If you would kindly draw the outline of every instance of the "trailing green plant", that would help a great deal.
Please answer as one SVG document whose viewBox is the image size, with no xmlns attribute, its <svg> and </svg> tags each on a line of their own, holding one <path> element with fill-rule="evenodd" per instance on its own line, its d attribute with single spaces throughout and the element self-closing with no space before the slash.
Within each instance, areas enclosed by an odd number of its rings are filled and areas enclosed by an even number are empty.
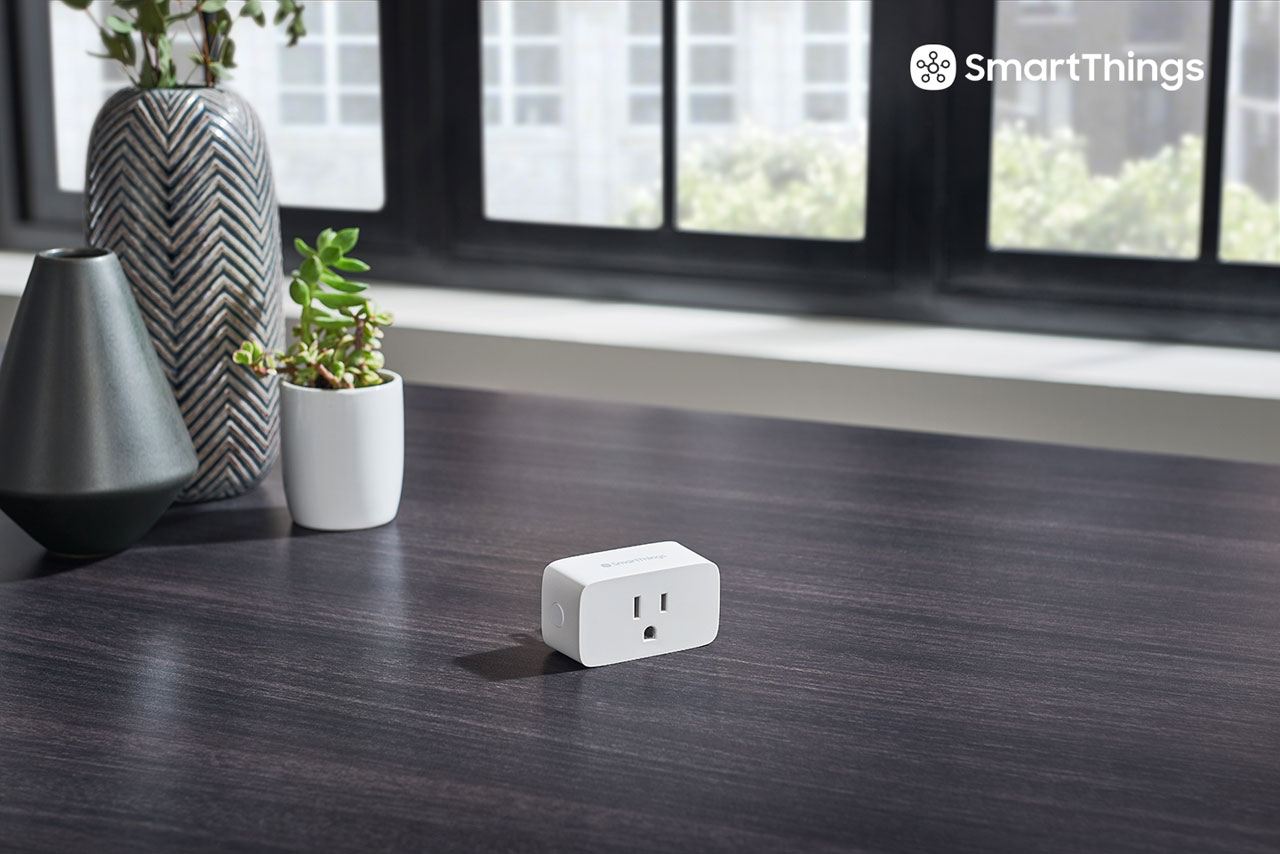
<svg viewBox="0 0 1280 854">
<path fill-rule="evenodd" d="M 367 284 L 347 280 L 340 272 L 365 272 L 370 269 L 367 263 L 347 255 L 358 243 L 359 229 L 350 228 L 339 231 L 327 228 L 319 234 L 314 248 L 299 238 L 293 243 L 304 259 L 299 269 L 293 271 L 288 294 L 301 308 L 300 322 L 292 330 L 295 341 L 287 351 L 267 351 L 258 341 L 245 341 L 232 359 L 262 377 L 280 374 L 296 385 L 327 389 L 358 388 L 382 384 L 384 360 L 381 350 L 382 328 L 391 325 L 394 318 L 365 294 Z"/>
<path fill-rule="evenodd" d="M 197 69 L 203 69 L 204 85 L 211 86 L 230 76 L 227 71 L 235 67 L 235 44 L 230 35 L 235 19 L 228 8 L 228 0 L 112 0 L 108 5 L 115 7 L 100 22 L 91 11 L 95 0 L 62 0 L 68 7 L 86 12 L 97 26 L 106 53 L 93 55 L 119 62 L 132 83 L 144 89 L 173 88 L 187 84 L 188 80 L 179 81 L 173 32 L 180 27 L 186 30 L 200 51 L 189 56 Z M 303 13 L 304 6 L 296 0 L 279 0 L 273 24 L 286 24 L 290 47 L 306 34 Z M 243 0 L 238 17 L 252 19 L 261 28 L 267 23 L 261 0 Z"/>
</svg>

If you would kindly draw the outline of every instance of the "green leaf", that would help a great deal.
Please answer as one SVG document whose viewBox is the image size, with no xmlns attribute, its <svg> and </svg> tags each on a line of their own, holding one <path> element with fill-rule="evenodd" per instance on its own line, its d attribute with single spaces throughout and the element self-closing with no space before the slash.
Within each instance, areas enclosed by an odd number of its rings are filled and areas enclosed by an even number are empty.
<svg viewBox="0 0 1280 854">
<path fill-rule="evenodd" d="M 203 13 L 214 13 L 223 10 L 227 4 L 227 0 L 204 0 L 200 5 L 200 11 Z"/>
<path fill-rule="evenodd" d="M 64 4 L 73 9 L 81 11 L 86 10 L 90 7 L 92 0 L 63 0 Z"/>
<path fill-rule="evenodd" d="M 322 250 L 333 243 L 336 237 L 336 232 L 331 228 L 326 228 L 318 235 L 317 242 L 318 249 Z"/>
<path fill-rule="evenodd" d="M 303 257 L 309 257 L 317 253 L 304 241 L 300 238 L 294 238 L 294 244 L 295 248 Z"/>
<path fill-rule="evenodd" d="M 322 263 L 326 265 L 333 265 L 342 258 L 342 251 L 335 245 L 330 244 L 320 250 L 319 257 Z"/>
<path fill-rule="evenodd" d="M 368 264 L 358 259 L 344 257 L 335 262 L 333 266 L 340 270 L 352 272 L 367 272 L 371 268 Z"/>
<path fill-rule="evenodd" d="M 296 10 L 296 5 L 295 0 L 280 0 L 279 6 L 279 10 L 286 15 L 294 13 Z"/>
<path fill-rule="evenodd" d="M 116 15 L 108 15 L 105 20 L 107 27 L 119 34 L 127 34 L 134 31 L 134 26 L 132 22 Z"/>
<path fill-rule="evenodd" d="M 261 0 L 246 0 L 241 10 L 240 15 L 242 17 L 259 18 L 263 16 Z"/>
<path fill-rule="evenodd" d="M 351 307 L 362 305 L 366 302 L 366 298 L 357 294 L 351 293 L 339 293 L 323 292 L 315 294 L 315 298 L 322 304 L 332 308 Z"/>
<path fill-rule="evenodd" d="M 234 60 L 235 50 L 235 42 L 229 38 L 225 38 L 221 59 L 222 64 L 227 68 L 236 68 Z"/>
<path fill-rule="evenodd" d="M 336 238 L 335 243 L 341 250 L 344 254 L 351 251 L 357 243 L 359 236 L 359 228 L 347 228 L 338 232 Z"/>
<path fill-rule="evenodd" d="M 299 305 L 304 307 L 310 304 L 310 291 L 306 283 L 300 278 L 294 278 L 291 282 L 289 289 L 289 294 L 292 300 Z"/>
<path fill-rule="evenodd" d="M 138 7 L 138 15 L 137 28 L 144 33 L 151 35 L 160 35 L 166 32 L 167 26 L 164 15 L 161 11 L 157 0 L 148 0 Z"/>
<path fill-rule="evenodd" d="M 319 282 L 322 269 L 322 265 L 318 258 L 314 255 L 306 258 L 301 266 L 300 271 L 301 278 L 309 285 L 313 285 Z"/>
<path fill-rule="evenodd" d="M 125 34 L 117 34 L 105 29 L 100 29 L 100 38 L 109 56 L 114 59 L 131 68 L 135 65 L 136 58 L 136 49 L 131 35 Z"/>
<path fill-rule="evenodd" d="M 154 67 L 148 62 L 143 64 L 139 77 L 139 87 L 146 89 L 153 89 L 158 87 L 159 83 L 159 78 Z"/>
<path fill-rule="evenodd" d="M 287 46 L 291 47 L 296 46 L 299 39 L 307 34 L 307 32 L 300 13 L 295 15 L 287 29 L 290 39 Z"/>
<path fill-rule="evenodd" d="M 362 292 L 368 288 L 368 284 L 357 282 L 353 282 L 341 279 L 335 281 L 330 281 L 326 280 L 326 284 L 341 292 L 353 294 Z"/>
<path fill-rule="evenodd" d="M 345 329 L 351 322 L 349 318 L 335 317 L 318 318 L 314 322 L 319 326 L 325 329 L 334 330 L 338 330 Z"/>
</svg>

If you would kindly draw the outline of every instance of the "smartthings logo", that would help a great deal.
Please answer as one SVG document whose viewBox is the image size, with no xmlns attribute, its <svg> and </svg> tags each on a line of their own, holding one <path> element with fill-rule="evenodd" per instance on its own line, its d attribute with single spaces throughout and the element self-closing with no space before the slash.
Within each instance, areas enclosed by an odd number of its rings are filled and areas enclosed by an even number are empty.
<svg viewBox="0 0 1280 854">
<path fill-rule="evenodd" d="M 998 59 L 970 53 L 965 60 L 965 79 L 971 81 L 1005 82 L 1010 81 L 1053 82 L 1059 80 L 1082 82 L 1157 83 L 1168 92 L 1178 91 L 1186 82 L 1201 82 L 1205 76 L 1204 62 L 1199 59 L 1172 58 L 1161 60 L 1136 56 L 1133 50 L 1123 57 L 1114 57 L 1106 53 L 1074 53 L 1065 58 Z M 954 83 L 959 71 L 954 52 L 945 44 L 924 44 L 913 50 L 910 63 L 911 80 L 919 88 L 927 90 L 944 90 Z"/>
</svg>

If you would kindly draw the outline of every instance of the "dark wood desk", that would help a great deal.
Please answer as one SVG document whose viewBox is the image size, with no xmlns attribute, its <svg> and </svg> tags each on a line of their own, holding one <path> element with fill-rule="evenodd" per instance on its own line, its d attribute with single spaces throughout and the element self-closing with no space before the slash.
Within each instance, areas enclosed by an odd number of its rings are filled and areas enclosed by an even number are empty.
<svg viewBox="0 0 1280 854">
<path fill-rule="evenodd" d="M 407 486 L 398 522 L 376 531 L 319 535 L 292 528 L 277 479 L 243 499 L 172 510 L 144 543 L 124 554 L 75 568 L 48 558 L 5 522 L 0 596 L 0 849 L 53 851 L 604 850 L 1275 851 L 1280 848 L 1280 470 L 1264 467 L 411 387 Z M 669 537 L 719 562 L 723 580 L 722 633 L 709 648 L 587 671 L 538 641 L 540 571 L 554 557 Z"/>
</svg>

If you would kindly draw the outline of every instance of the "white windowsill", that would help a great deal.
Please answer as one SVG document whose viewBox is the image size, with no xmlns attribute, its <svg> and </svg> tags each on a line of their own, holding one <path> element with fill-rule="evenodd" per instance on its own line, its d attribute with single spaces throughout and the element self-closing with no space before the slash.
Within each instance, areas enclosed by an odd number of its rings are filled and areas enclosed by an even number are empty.
<svg viewBox="0 0 1280 854">
<path fill-rule="evenodd" d="M 1280 463 L 1280 352 L 1002 332 L 870 320 L 814 318 L 457 290 L 378 283 L 374 295 L 398 317 L 387 339 L 388 364 L 411 381 L 919 430 Z M 28 253 L 0 253 L 0 329 L 6 330 L 31 263 Z"/>
</svg>

